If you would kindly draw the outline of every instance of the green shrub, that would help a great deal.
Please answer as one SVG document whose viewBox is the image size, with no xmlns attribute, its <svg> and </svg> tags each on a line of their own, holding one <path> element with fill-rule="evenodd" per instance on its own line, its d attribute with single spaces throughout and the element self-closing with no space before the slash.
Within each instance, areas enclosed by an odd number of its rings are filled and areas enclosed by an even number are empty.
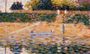
<svg viewBox="0 0 90 54">
<path fill-rule="evenodd" d="M 35 52 L 33 53 L 42 54 L 56 54 L 57 52 L 57 45 L 52 45 L 50 46 L 42 44 L 36 44 L 35 46 L 35 44 L 31 46 L 31 43 L 30 46 L 25 49 L 28 51 L 31 49 L 32 49 L 32 53 Z"/>
<path fill-rule="evenodd" d="M 73 23 L 77 24 L 78 23 L 82 23 L 87 26 L 89 26 L 90 24 L 90 20 L 89 22 L 90 18 L 88 15 L 78 14 L 73 15 L 75 16 L 71 16 L 64 22 L 69 23 Z"/>
<path fill-rule="evenodd" d="M 80 4 L 83 6 L 79 9 L 82 10 L 90 10 L 90 3 L 88 2 L 84 2 Z"/>
<path fill-rule="evenodd" d="M 55 20 L 56 14 L 41 14 L 33 13 L 29 14 L 25 13 L 0 13 L 0 22 L 30 22 L 43 21 L 51 22 Z"/>
<path fill-rule="evenodd" d="M 61 45 L 60 48 L 61 46 L 61 52 L 59 53 L 57 51 L 57 45 L 55 44 L 56 45 L 51 45 L 37 44 L 33 44 L 31 47 L 31 43 L 29 47 L 26 48 L 30 48 L 31 48 L 32 52 L 37 53 L 35 54 L 71 54 L 75 53 L 78 54 L 76 53 L 81 54 L 83 52 L 84 53 L 88 52 L 90 49 L 90 47 L 86 45 L 73 44 L 71 45 L 65 46 Z M 63 48 L 67 47 L 67 50 Z M 26 50 L 30 51 L 28 49 Z"/>
</svg>

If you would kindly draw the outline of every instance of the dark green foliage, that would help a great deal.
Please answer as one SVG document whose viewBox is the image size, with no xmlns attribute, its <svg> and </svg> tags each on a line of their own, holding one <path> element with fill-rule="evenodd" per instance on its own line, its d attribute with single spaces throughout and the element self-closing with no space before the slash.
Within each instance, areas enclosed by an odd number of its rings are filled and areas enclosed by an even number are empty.
<svg viewBox="0 0 90 54">
<path fill-rule="evenodd" d="M 32 19 L 28 18 L 28 15 L 23 13 L 18 14 L 20 13 L 0 13 L 0 22 L 17 22 L 19 20 L 21 22 L 27 22 L 31 20 Z M 18 19 L 18 20 L 17 21 L 17 19 Z"/>
<path fill-rule="evenodd" d="M 31 51 L 37 54 L 70 54 L 77 53 L 75 54 L 79 53 L 78 54 L 86 53 L 90 50 L 90 46 L 83 45 L 75 44 L 74 46 L 74 44 L 66 46 L 64 47 L 67 47 L 67 50 L 64 49 L 63 45 L 59 47 L 61 47 L 61 53 L 58 53 L 57 50 L 57 45 L 55 44 L 56 45 L 51 45 L 37 44 L 33 44 L 32 46 L 30 45 L 31 46 L 27 48 L 30 48 L 33 50 Z M 27 50 L 28 50 L 29 49 L 27 49 Z"/>
<path fill-rule="evenodd" d="M 71 49 L 73 49 L 68 51 L 78 53 L 80 54 L 81 53 L 85 53 L 89 51 L 90 49 L 90 47 L 83 45 L 72 45 L 68 46 L 70 50 Z"/>
<path fill-rule="evenodd" d="M 56 54 L 57 53 L 57 45 L 51 45 L 52 46 L 44 45 L 44 44 L 37 44 L 37 45 L 32 45 L 32 46 L 30 45 L 30 47 L 27 48 L 31 48 L 33 53 L 37 53 L 37 54 Z M 29 49 L 26 49 L 26 50 L 29 50 Z M 33 46 L 33 47 L 32 46 Z"/>
<path fill-rule="evenodd" d="M 53 0 L 38 0 L 39 2 L 34 5 L 32 5 L 32 9 L 35 10 L 57 10 L 58 9 L 63 10 L 67 9 L 68 10 L 82 10 L 80 11 L 90 10 L 90 2 L 86 2 L 88 1 L 80 3 L 79 4 L 79 5 L 76 4 L 72 5 L 70 5 L 74 3 L 66 4 L 69 2 L 65 2 L 64 0 L 65 4 L 57 5 L 59 3 L 53 4 L 53 1 L 52 3 Z M 35 0 L 34 4 L 36 2 Z M 34 0 L 32 0 L 32 1 L 33 1 Z"/>
<path fill-rule="evenodd" d="M 81 3 L 80 11 L 81 10 L 90 10 L 90 2 L 85 2 Z"/>
<path fill-rule="evenodd" d="M 65 22 L 68 23 L 73 23 L 77 24 L 78 23 L 82 23 L 87 26 L 90 25 L 90 20 L 89 22 L 90 18 L 88 15 L 79 14 L 75 14 L 74 16 L 68 18 Z"/>
<path fill-rule="evenodd" d="M 20 2 L 14 2 L 11 7 L 10 9 L 13 10 L 22 10 L 23 8 L 23 4 Z"/>
<path fill-rule="evenodd" d="M 10 45 L 10 51 L 14 53 L 15 54 L 20 54 L 22 50 L 22 45 L 16 44 L 14 45 Z"/>
<path fill-rule="evenodd" d="M 52 10 L 52 4 L 51 0 L 37 0 L 39 1 L 36 5 L 32 5 L 32 9 L 35 10 Z M 32 0 L 32 1 L 33 1 L 34 0 Z"/>
<path fill-rule="evenodd" d="M 40 4 L 38 6 L 38 10 L 51 10 L 52 8 L 52 4 L 51 0 L 40 0 Z"/>
<path fill-rule="evenodd" d="M 48 15 L 42 14 L 44 15 L 40 15 L 40 19 L 41 21 L 45 21 L 50 22 L 55 21 L 56 17 L 55 19 L 56 14 L 51 14 L 53 15 L 49 14 Z"/>
<path fill-rule="evenodd" d="M 0 13 L 0 22 L 31 22 L 42 21 L 53 22 L 55 20 L 56 14 L 41 14 L 33 13 L 29 14 L 25 13 Z"/>
</svg>

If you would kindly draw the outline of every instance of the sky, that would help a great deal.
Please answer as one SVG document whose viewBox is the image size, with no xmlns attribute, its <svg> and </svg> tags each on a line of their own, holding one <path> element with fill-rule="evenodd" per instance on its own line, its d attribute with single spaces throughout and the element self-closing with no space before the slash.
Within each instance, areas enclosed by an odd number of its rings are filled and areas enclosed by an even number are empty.
<svg viewBox="0 0 90 54">
<path fill-rule="evenodd" d="M 13 2 L 18 1 L 22 1 L 22 2 L 25 6 L 26 1 L 27 2 L 31 0 L 7 0 L 7 4 L 8 2 L 7 7 L 8 12 L 10 12 L 9 8 L 10 8 Z M 1 12 L 5 12 L 5 0 L 0 0 L 0 10 Z"/>
</svg>

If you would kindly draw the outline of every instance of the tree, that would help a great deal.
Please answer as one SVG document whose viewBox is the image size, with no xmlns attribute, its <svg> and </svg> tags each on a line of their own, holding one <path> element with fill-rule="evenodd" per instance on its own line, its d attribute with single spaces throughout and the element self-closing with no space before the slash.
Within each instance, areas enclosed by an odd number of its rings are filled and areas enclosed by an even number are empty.
<svg viewBox="0 0 90 54">
<path fill-rule="evenodd" d="M 50 9 L 51 10 L 52 9 L 52 5 L 51 0 L 31 0 L 31 1 L 26 3 L 25 7 L 29 9 L 38 10 L 45 10 L 43 9 L 47 10 Z"/>
<path fill-rule="evenodd" d="M 13 10 L 22 10 L 23 8 L 23 4 L 20 2 L 14 2 L 11 7 L 10 9 Z"/>
<path fill-rule="evenodd" d="M 25 6 L 26 8 L 30 10 L 31 9 L 37 9 L 39 4 L 40 4 L 40 0 L 31 0 L 31 1 L 26 3 Z"/>
<path fill-rule="evenodd" d="M 51 10 L 52 8 L 52 4 L 51 0 L 40 0 L 40 6 L 39 4 L 38 9 L 47 10 Z"/>
<path fill-rule="evenodd" d="M 60 9 L 69 9 L 74 7 L 74 8 L 78 5 L 76 1 L 72 0 L 52 0 L 52 2 L 53 6 L 58 7 Z"/>
<path fill-rule="evenodd" d="M 32 6 L 32 9 L 37 10 L 49 10 L 56 9 L 56 7 L 59 7 L 59 9 L 62 8 L 63 9 L 68 8 L 66 9 L 73 8 L 74 8 L 79 5 L 78 4 L 76 1 L 72 0 L 31 0 L 31 1 L 26 3 L 26 6 L 29 10 Z"/>
<path fill-rule="evenodd" d="M 51 0 L 53 5 L 58 6 L 62 5 L 63 0 Z"/>
</svg>

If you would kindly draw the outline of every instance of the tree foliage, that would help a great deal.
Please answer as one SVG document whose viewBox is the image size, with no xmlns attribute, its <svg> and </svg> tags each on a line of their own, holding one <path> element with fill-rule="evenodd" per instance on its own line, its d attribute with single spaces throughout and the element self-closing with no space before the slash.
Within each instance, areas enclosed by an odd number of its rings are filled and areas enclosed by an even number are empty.
<svg viewBox="0 0 90 54">
<path fill-rule="evenodd" d="M 31 9 L 33 8 L 33 9 L 36 9 L 36 10 L 42 10 L 45 9 L 45 10 L 52 10 L 52 9 L 55 9 L 56 7 L 59 7 L 59 8 L 65 8 L 66 6 L 71 8 L 75 8 L 77 6 L 77 3 L 74 1 L 73 0 L 33 0 L 31 2 L 28 2 L 26 3 L 26 7 L 29 9 L 31 8 Z M 33 7 L 31 8 L 31 6 Z M 64 7 L 65 6 L 65 7 Z"/>
<path fill-rule="evenodd" d="M 29 9 L 37 9 L 39 4 L 40 4 L 40 0 L 31 0 L 31 1 L 26 3 L 25 7 Z"/>
<path fill-rule="evenodd" d="M 56 10 L 57 8 L 63 10 L 65 9 L 70 10 L 90 10 L 90 3 L 88 2 L 79 3 L 77 0 L 76 1 L 74 0 L 31 0 L 31 1 L 26 3 L 26 7 L 29 9 L 40 10 Z"/>
<path fill-rule="evenodd" d="M 37 10 L 41 10 L 44 9 L 42 10 L 47 9 L 51 9 L 52 7 L 52 5 L 51 0 L 32 0 L 29 2 L 27 2 L 25 6 L 29 9 Z"/>
<path fill-rule="evenodd" d="M 47 10 L 51 10 L 52 9 L 52 5 L 51 0 L 40 0 L 40 6 L 39 4 L 38 9 Z"/>
<path fill-rule="evenodd" d="M 53 6 L 57 6 L 61 8 L 66 8 L 63 6 L 67 6 L 71 9 L 74 8 L 78 5 L 75 1 L 71 0 L 52 0 L 52 2 Z"/>
<path fill-rule="evenodd" d="M 22 10 L 23 8 L 23 4 L 20 2 L 14 2 L 10 8 L 12 10 Z"/>
</svg>

